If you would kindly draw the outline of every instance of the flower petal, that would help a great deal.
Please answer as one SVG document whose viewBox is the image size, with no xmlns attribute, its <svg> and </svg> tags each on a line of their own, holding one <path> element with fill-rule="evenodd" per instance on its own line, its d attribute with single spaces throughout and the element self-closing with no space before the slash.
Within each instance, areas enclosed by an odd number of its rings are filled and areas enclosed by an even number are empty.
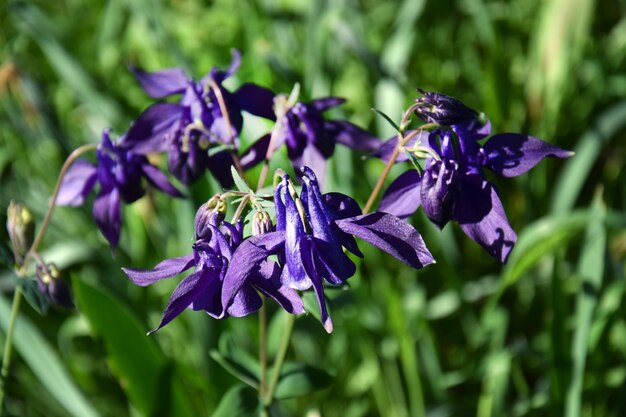
<svg viewBox="0 0 626 417">
<path fill-rule="evenodd" d="M 56 200 L 57 205 L 77 206 L 82 205 L 86 197 L 92 190 L 97 180 L 97 168 L 92 164 L 84 160 L 78 159 L 73 163 L 64 176 Z"/>
<path fill-rule="evenodd" d="M 129 277 L 134 284 L 141 286 L 146 286 L 163 279 L 175 276 L 190 268 L 195 265 L 193 253 L 192 254 L 182 256 L 165 260 L 156 265 L 153 269 L 149 270 L 129 268 L 122 268 L 123 272 Z"/>
<path fill-rule="evenodd" d="M 302 300 L 296 291 L 281 284 L 280 282 L 281 268 L 274 262 L 266 262 L 261 262 L 258 273 L 252 275 L 251 283 L 263 293 L 267 296 L 272 298 L 284 309 L 289 313 L 294 314 L 301 314 L 305 312 L 304 305 Z"/>
<path fill-rule="evenodd" d="M 222 151 L 208 157 L 208 168 L 211 173 L 218 181 L 223 188 L 231 188 L 234 184 L 231 171 L 231 166 L 233 166 L 233 162 L 232 155 L 227 151 Z"/>
<path fill-rule="evenodd" d="M 494 135 L 486 142 L 483 148 L 487 156 L 487 167 L 500 175 L 507 177 L 512 177 L 520 175 L 526 172 L 535 166 L 545 157 L 549 157 L 568 158 L 575 154 L 570 151 L 562 149 L 536 138 L 531 136 L 520 134 L 507 133 Z"/>
<path fill-rule="evenodd" d="M 106 192 L 102 190 L 96 198 L 93 204 L 92 213 L 98 227 L 109 243 L 112 249 L 116 248 L 119 242 L 119 237 L 121 229 L 121 219 L 120 196 L 118 188 L 113 188 Z"/>
<path fill-rule="evenodd" d="M 320 309 L 320 316 L 322 324 L 328 333 L 333 332 L 333 326 L 332 321 L 328 313 L 324 294 L 323 279 L 319 274 L 315 266 L 315 256 L 312 241 L 308 235 L 306 238 L 302 239 L 301 250 L 301 261 L 304 269 L 312 284 Z"/>
<path fill-rule="evenodd" d="M 121 145 L 126 145 L 127 148 L 131 148 L 133 153 L 142 154 L 165 151 L 169 145 L 166 139 L 166 135 L 174 128 L 176 123 L 180 120 L 182 110 L 180 105 L 172 103 L 158 103 L 151 106 L 142 113 L 135 121 L 121 141 Z"/>
<path fill-rule="evenodd" d="M 412 215 L 421 204 L 420 175 L 418 171 L 414 169 L 410 169 L 401 175 L 389 185 L 379 204 L 379 211 L 390 213 L 400 218 L 406 218 Z"/>
<path fill-rule="evenodd" d="M 243 241 L 234 252 L 223 280 L 222 299 L 222 305 L 226 310 L 230 307 L 236 295 L 244 286 L 253 274 L 259 270 L 259 266 L 270 254 L 274 253 L 277 248 L 284 243 L 285 236 L 284 232 L 272 232 L 251 237 Z"/>
<path fill-rule="evenodd" d="M 183 197 L 183 195 L 177 188 L 173 186 L 167 178 L 166 175 L 153 165 L 148 163 L 146 164 L 142 164 L 141 168 L 148 181 L 154 186 L 160 190 L 172 196 L 177 197 Z"/>
<path fill-rule="evenodd" d="M 204 271 L 197 271 L 187 277 L 176 287 L 171 296 L 164 312 L 160 323 L 157 328 L 150 331 L 149 334 L 152 334 L 167 324 L 193 303 L 194 299 L 207 288 L 211 280 L 204 278 Z"/>
<path fill-rule="evenodd" d="M 233 95 L 236 103 L 241 109 L 251 114 L 271 120 L 275 120 L 276 116 L 274 110 L 274 99 L 275 95 L 271 90 L 252 83 L 246 83 L 239 88 Z"/>
<path fill-rule="evenodd" d="M 232 317 L 243 317 L 257 311 L 262 306 L 263 302 L 259 295 L 252 287 L 244 286 L 236 294 L 231 305 L 230 306 L 227 311 Z"/>
<path fill-rule="evenodd" d="M 167 69 L 155 72 L 146 72 L 138 68 L 131 66 L 130 69 L 148 95 L 157 99 L 166 97 L 170 95 L 182 93 L 186 88 L 188 84 L 188 80 L 183 70 L 179 68 L 175 68 Z"/>
<path fill-rule="evenodd" d="M 344 98 L 334 97 L 326 97 L 324 98 L 314 99 L 309 103 L 319 112 L 323 112 L 331 108 L 336 107 L 342 104 L 346 101 Z"/>
<path fill-rule="evenodd" d="M 426 246 L 421 236 L 417 230 L 397 217 L 386 213 L 376 212 L 349 219 L 339 220 L 335 222 L 341 230 L 356 236 L 385 251 L 399 260 L 414 268 L 419 269 L 435 261 Z"/>
<path fill-rule="evenodd" d="M 324 123 L 324 127 L 328 134 L 335 142 L 340 143 L 354 150 L 365 152 L 372 152 L 380 148 L 382 143 L 381 139 L 375 136 L 355 125 L 349 122 L 340 120 L 336 120 L 334 121 L 328 121 Z"/>
<path fill-rule="evenodd" d="M 461 185 L 461 191 L 456 202 L 455 217 L 463 231 L 472 239 L 482 246 L 490 255 L 505 263 L 517 239 L 516 235 L 509 223 L 497 193 L 493 186 L 475 174 L 465 179 Z"/>
<path fill-rule="evenodd" d="M 241 164 L 243 169 L 247 170 L 255 166 L 260 162 L 265 160 L 269 146 L 271 138 L 271 134 L 266 134 L 253 143 L 242 155 L 240 159 Z"/>
</svg>

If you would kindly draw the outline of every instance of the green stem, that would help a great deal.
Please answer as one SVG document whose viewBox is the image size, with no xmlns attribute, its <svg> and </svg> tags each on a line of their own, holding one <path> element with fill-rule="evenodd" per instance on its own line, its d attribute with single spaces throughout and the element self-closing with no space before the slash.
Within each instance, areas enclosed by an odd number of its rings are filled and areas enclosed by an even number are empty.
<svg viewBox="0 0 626 417">
<path fill-rule="evenodd" d="M 8 376 L 12 353 L 12 339 L 14 331 L 14 328 L 21 302 L 22 297 L 22 293 L 19 287 L 16 287 L 13 299 L 12 305 L 6 337 L 2 365 L 0 373 L 0 414 L 2 414 L 4 405 L 5 391 L 5 382 Z"/>
<path fill-rule="evenodd" d="M 266 394 L 263 398 L 264 412 L 267 412 L 273 401 L 275 392 L 279 381 L 281 372 L 290 343 L 296 316 L 292 314 L 288 314 L 287 320 L 279 349 L 273 368 L 273 370 Z"/>
<path fill-rule="evenodd" d="M 62 167 L 50 201 L 49 206 L 41 226 L 36 237 L 27 254 L 25 257 L 23 265 L 26 267 L 29 259 L 37 250 L 39 245 L 43 239 L 45 233 L 50 222 L 53 212 L 58 194 L 59 193 L 63 178 L 71 165 L 80 155 L 96 148 L 97 144 L 87 144 L 75 149 L 67 158 Z"/>
<path fill-rule="evenodd" d="M 262 304 L 259 310 L 259 352 L 260 372 L 259 395 L 262 399 L 266 393 L 267 375 L 267 324 L 266 303 L 264 298 L 261 294 Z"/>
</svg>

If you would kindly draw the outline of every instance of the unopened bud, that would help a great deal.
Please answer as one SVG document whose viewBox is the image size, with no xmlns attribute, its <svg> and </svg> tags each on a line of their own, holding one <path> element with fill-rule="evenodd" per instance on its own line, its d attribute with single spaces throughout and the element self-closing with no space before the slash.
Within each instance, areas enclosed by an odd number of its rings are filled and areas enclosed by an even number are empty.
<svg viewBox="0 0 626 417">
<path fill-rule="evenodd" d="M 14 254 L 17 260 L 26 254 L 33 242 L 34 236 L 35 223 L 32 215 L 30 211 L 25 205 L 11 201 L 7 210 L 7 229 L 14 248 L 16 253 Z"/>
<path fill-rule="evenodd" d="M 257 211 L 254 215 L 252 225 L 252 235 L 255 236 L 267 233 L 272 231 L 273 227 L 271 219 L 269 214 L 265 211 Z"/>
<path fill-rule="evenodd" d="M 206 237 L 208 232 L 208 225 L 211 224 L 216 226 L 224 220 L 227 209 L 227 205 L 226 200 L 222 199 L 220 195 L 216 194 L 198 209 L 195 219 L 195 238 L 200 239 Z"/>
<path fill-rule="evenodd" d="M 39 288 L 40 291 L 49 298 L 52 304 L 63 307 L 70 308 L 74 306 L 69 289 L 66 283 L 62 280 L 60 271 L 54 263 L 43 264 L 39 263 L 36 268 L 36 275 Z"/>
<path fill-rule="evenodd" d="M 479 116 L 477 112 L 467 106 L 458 99 L 442 94 L 434 92 L 425 92 L 424 90 L 418 89 L 419 92 L 423 94 L 423 97 L 416 99 L 415 114 L 423 120 L 429 123 L 435 123 L 440 125 L 449 126 L 455 125 L 467 121 L 476 120 Z"/>
</svg>

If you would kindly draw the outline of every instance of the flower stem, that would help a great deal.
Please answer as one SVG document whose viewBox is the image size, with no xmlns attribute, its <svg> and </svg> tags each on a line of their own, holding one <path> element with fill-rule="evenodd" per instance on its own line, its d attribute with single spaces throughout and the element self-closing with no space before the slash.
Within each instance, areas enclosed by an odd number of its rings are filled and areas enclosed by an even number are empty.
<svg viewBox="0 0 626 417">
<path fill-rule="evenodd" d="M 397 143 L 393 151 L 391 156 L 379 178 L 363 209 L 363 213 L 366 214 L 371 210 L 378 195 L 379 194 L 390 171 L 404 147 L 411 139 L 422 132 L 422 131 L 433 127 L 433 124 L 425 124 L 414 130 L 405 136 L 404 136 L 402 132 L 398 134 L 398 138 Z M 403 123 L 407 123 L 406 122 L 403 117 Z"/>
<path fill-rule="evenodd" d="M 280 377 L 281 372 L 290 343 L 296 316 L 292 314 L 288 314 L 286 323 L 278 353 L 276 358 L 266 394 L 263 398 L 263 402 L 264 410 L 267 411 L 273 402 L 274 396 Z"/>
<path fill-rule="evenodd" d="M 4 406 L 5 392 L 5 383 L 8 376 L 12 353 L 12 341 L 15 324 L 21 303 L 22 296 L 22 292 L 20 288 L 16 287 L 14 294 L 7 332 L 5 341 L 4 352 L 2 362 L 2 367 L 0 373 L 0 413 L 1 415 Z"/>
<path fill-rule="evenodd" d="M 259 310 L 259 351 L 260 373 L 259 393 L 260 399 L 264 397 L 267 387 L 266 388 L 267 380 L 267 319 L 265 298 L 261 295 L 262 300 L 262 304 Z"/>
<path fill-rule="evenodd" d="M 21 278 L 25 277 L 28 266 L 28 263 L 31 258 L 39 258 L 37 250 L 44 236 L 51 219 L 62 181 L 70 166 L 80 155 L 97 147 L 97 144 L 88 144 L 75 149 L 68 157 L 64 163 L 59 174 L 48 208 L 41 226 L 21 265 L 16 264 L 16 273 Z M 2 362 L 2 366 L 0 372 L 0 414 L 2 413 L 5 395 L 5 383 L 8 376 L 12 353 L 12 339 L 16 320 L 18 315 L 22 297 L 22 292 L 18 285 L 15 289 L 6 337 Z"/>
<path fill-rule="evenodd" d="M 61 185 L 63 178 L 67 172 L 72 163 L 81 155 L 96 148 L 97 144 L 87 144 L 75 149 L 67 158 L 62 167 L 50 201 L 49 206 L 39 231 L 24 260 L 24 266 L 26 266 L 29 259 L 37 250 L 39 245 L 42 241 L 52 216 L 56 201 Z"/>
</svg>

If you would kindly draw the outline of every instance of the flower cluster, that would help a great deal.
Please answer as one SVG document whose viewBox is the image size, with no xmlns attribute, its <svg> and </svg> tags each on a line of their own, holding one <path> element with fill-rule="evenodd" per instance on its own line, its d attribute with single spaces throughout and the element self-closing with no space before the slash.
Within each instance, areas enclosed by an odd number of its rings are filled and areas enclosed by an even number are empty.
<svg viewBox="0 0 626 417">
<path fill-rule="evenodd" d="M 117 247 L 121 228 L 120 203 L 131 203 L 145 194 L 144 180 L 172 196 L 182 195 L 147 158 L 147 153 L 167 152 L 169 172 L 184 184 L 190 184 L 209 170 L 225 189 L 235 184 L 231 171 L 234 167 L 242 177 L 245 170 L 265 161 L 258 188 L 262 187 L 273 152 L 283 145 L 300 182 L 299 186 L 283 171 L 273 193 L 275 222 L 260 204 L 255 204 L 250 236 L 245 235 L 241 215 L 246 203 L 271 198 L 238 189 L 246 194 L 231 223 L 225 220 L 227 193 L 216 195 L 198 210 L 191 254 L 162 261 L 153 270 L 123 269 L 133 282 L 144 287 L 193 269 L 174 290 L 156 332 L 187 308 L 202 310 L 216 319 L 245 316 L 260 308 L 266 295 L 291 314 L 304 313 L 301 291 L 314 291 L 324 327 L 329 333 L 333 329 L 324 294 L 325 286 L 340 286 L 355 274 L 356 266 L 349 254 L 362 258 L 355 236 L 383 250 L 416 270 L 434 262 L 419 233 L 404 220 L 422 206 L 427 217 L 441 229 L 451 220 L 495 258 L 505 263 L 517 239 L 494 186 L 485 179 L 484 168 L 506 177 L 522 175 L 546 157 L 568 158 L 572 153 L 527 135 L 511 133 L 492 135 L 489 120 L 460 101 L 446 95 L 425 91 L 406 112 L 399 137 L 385 142 L 345 120 L 326 120 L 323 113 L 345 102 L 335 96 L 299 103 L 295 91 L 289 98 L 254 84 L 244 84 L 232 93 L 221 84 L 239 69 L 240 54 L 234 51 L 231 65 L 224 71 L 214 68 L 198 82 L 177 68 L 153 72 L 131 69 L 146 93 L 157 100 L 180 95 L 179 102 L 157 102 L 145 110 L 118 142 L 113 142 L 106 130 L 97 151 L 97 166 L 82 160 L 75 162 L 64 177 L 57 203 L 79 206 L 98 183 L 100 189 L 92 207 L 96 223 L 113 248 Z M 377 156 L 389 164 L 411 160 L 416 168 L 408 170 L 392 182 L 380 201 L 380 211 L 364 214 L 355 200 L 341 193 L 321 193 L 327 161 L 338 143 Z M 243 112 L 274 121 L 274 128 L 251 145 L 245 152 L 240 152 L 239 136 L 243 125 Z M 413 114 L 428 124 L 405 132 Z"/>
<path fill-rule="evenodd" d="M 377 212 L 363 215 L 357 203 L 348 196 L 338 193 L 321 194 L 315 174 L 309 167 L 302 167 L 302 191 L 298 194 L 290 177 L 285 174 L 275 191 L 276 228 L 272 228 L 267 213 L 255 216 L 257 224 L 252 229 L 258 231 L 247 237 L 242 236 L 242 222 L 238 220 L 234 225 L 223 220 L 215 197 L 199 210 L 196 219 L 196 241 L 193 246 L 193 254 L 163 261 L 151 270 L 123 269 L 135 284 L 144 286 L 176 275 L 195 266 L 194 272 L 182 280 L 173 293 L 157 329 L 162 327 L 188 307 L 197 310 L 204 310 L 213 317 L 243 316 L 258 310 L 262 302 L 258 293 L 266 294 L 291 314 L 304 313 L 303 303 L 296 292 L 312 288 L 319 304 L 323 326 L 330 333 L 334 327 L 327 311 L 323 285 L 339 285 L 355 274 L 356 266 L 344 252 L 344 248 L 357 256 L 362 256 L 353 237 L 358 237 L 383 250 L 410 266 L 418 269 L 434 262 L 419 233 L 414 228 L 393 215 Z M 274 254 L 277 260 L 269 260 Z"/>
<path fill-rule="evenodd" d="M 436 129 L 416 135 L 414 140 L 406 145 L 407 152 L 418 150 L 428 154 L 423 172 L 412 169 L 399 176 L 389 187 L 380 204 L 380 209 L 404 218 L 412 214 L 421 205 L 431 221 L 441 228 L 450 221 L 456 221 L 467 235 L 482 246 L 488 253 L 502 262 L 506 261 L 516 241 L 516 235 L 509 223 L 496 190 L 485 178 L 482 171 L 486 168 L 504 177 L 513 177 L 525 173 L 546 157 L 568 158 L 574 153 L 564 150 L 528 135 L 509 133 L 492 135 L 483 145 L 479 141 L 491 135 L 491 126 L 488 121 L 482 122 L 477 112 L 467 107 L 458 100 L 438 93 L 424 93 L 423 97 L 417 100 L 416 114 L 425 121 L 436 124 Z M 378 156 L 388 159 L 388 144 L 384 153 L 379 151 Z"/>
</svg>

